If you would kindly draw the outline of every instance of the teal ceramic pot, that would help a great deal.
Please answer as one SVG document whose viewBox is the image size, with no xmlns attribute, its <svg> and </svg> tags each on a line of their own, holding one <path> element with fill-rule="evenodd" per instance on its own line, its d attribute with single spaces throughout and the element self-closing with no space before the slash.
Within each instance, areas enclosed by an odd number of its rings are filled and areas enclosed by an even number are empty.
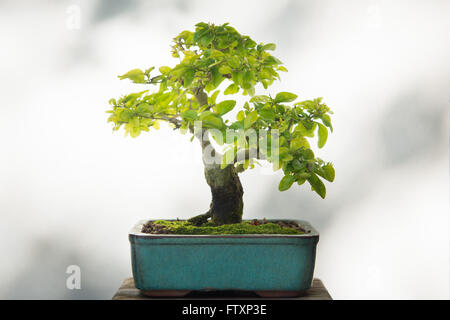
<svg viewBox="0 0 450 320">
<path fill-rule="evenodd" d="M 312 283 L 316 252 L 316 248 L 319 238 L 319 233 L 306 221 L 296 221 L 308 232 L 301 235 L 185 235 L 147 234 L 141 232 L 142 226 L 146 221 L 141 221 L 128 233 L 131 246 L 132 267 L 135 286 L 146 294 L 167 295 L 172 291 L 181 295 L 190 291 L 201 290 L 245 290 L 257 291 L 258 294 L 272 296 L 274 292 L 285 293 L 280 295 L 297 295 L 309 288 Z"/>
</svg>

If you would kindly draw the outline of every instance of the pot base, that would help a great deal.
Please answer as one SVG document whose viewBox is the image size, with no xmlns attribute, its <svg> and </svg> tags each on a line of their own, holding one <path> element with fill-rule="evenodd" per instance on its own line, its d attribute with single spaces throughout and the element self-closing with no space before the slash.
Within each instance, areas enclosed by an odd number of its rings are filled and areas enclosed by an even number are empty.
<svg viewBox="0 0 450 320">
<path fill-rule="evenodd" d="M 264 290 L 266 291 L 254 291 L 259 297 L 266 298 L 286 298 L 303 296 L 304 295 L 306 291 L 268 291 Z"/>
<path fill-rule="evenodd" d="M 303 296 L 306 291 L 270 291 L 266 290 L 260 291 L 249 291 L 233 290 L 232 292 L 237 296 L 241 296 L 246 297 L 250 295 L 252 296 L 256 295 L 262 298 L 289 298 Z M 183 290 L 140 290 L 140 293 L 148 297 L 156 298 L 161 297 L 179 298 L 187 296 L 188 294 L 199 291 Z M 212 296 L 220 296 L 224 293 L 230 291 L 214 290 L 209 290 L 204 292 L 200 291 L 201 294 L 209 293 Z"/>
<path fill-rule="evenodd" d="M 151 297 L 183 297 L 190 293 L 192 291 L 188 290 L 140 290 L 140 293 L 146 296 Z"/>
<path fill-rule="evenodd" d="M 235 290 L 231 291 L 191 291 L 184 299 L 249 299 L 258 299 L 258 297 L 254 291 L 238 291 Z M 112 299 L 115 300 L 157 300 L 162 298 L 145 296 L 140 290 L 136 288 L 133 278 L 126 278 Z M 332 300 L 332 299 L 320 279 L 314 279 L 311 288 L 305 291 L 301 296 L 292 298 L 285 298 L 283 299 L 304 300 Z M 155 294 L 154 290 L 148 290 Z M 183 300 L 183 297 L 178 298 Z"/>
</svg>

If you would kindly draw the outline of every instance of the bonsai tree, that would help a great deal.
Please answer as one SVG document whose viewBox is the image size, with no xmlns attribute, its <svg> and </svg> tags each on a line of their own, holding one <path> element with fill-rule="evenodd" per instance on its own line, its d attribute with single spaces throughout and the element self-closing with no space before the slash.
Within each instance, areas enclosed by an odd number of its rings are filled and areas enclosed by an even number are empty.
<svg viewBox="0 0 450 320">
<path fill-rule="evenodd" d="M 332 182 L 335 176 L 333 166 L 316 157 L 307 138 L 313 138 L 317 132 L 319 149 L 323 147 L 332 128 L 329 114 L 333 113 L 320 98 L 295 103 L 298 95 L 288 92 L 280 92 L 274 95 L 255 95 L 255 87 L 260 83 L 265 90 L 279 77 L 279 72 L 287 72 L 281 61 L 268 52 L 276 49 L 275 43 L 258 44 L 249 37 L 242 35 L 226 23 L 218 26 L 201 22 L 197 24 L 194 32 L 184 31 L 173 39 L 172 56 L 180 60 L 174 67 L 162 66 L 156 74 L 154 66 L 145 70 L 134 69 L 118 77 L 139 84 L 145 84 L 155 87 L 152 93 L 148 90 L 132 93 L 110 101 L 111 108 L 108 121 L 114 124 L 114 130 L 124 127 L 126 136 L 137 137 L 143 131 L 157 130 L 162 120 L 183 134 L 188 132 L 201 143 L 206 181 L 211 188 L 212 198 L 209 211 L 188 220 L 195 225 L 200 225 L 210 219 L 217 225 L 237 223 L 241 222 L 243 211 L 243 190 L 238 174 L 258 164 L 258 159 L 272 163 L 274 170 L 283 170 L 284 175 L 279 184 L 279 191 L 286 191 L 295 183 L 302 185 L 307 181 L 311 187 L 320 197 L 325 198 L 326 189 L 322 179 Z M 235 100 L 218 98 L 221 86 L 224 95 L 242 94 L 249 97 L 249 101 L 238 107 Z"/>
</svg>

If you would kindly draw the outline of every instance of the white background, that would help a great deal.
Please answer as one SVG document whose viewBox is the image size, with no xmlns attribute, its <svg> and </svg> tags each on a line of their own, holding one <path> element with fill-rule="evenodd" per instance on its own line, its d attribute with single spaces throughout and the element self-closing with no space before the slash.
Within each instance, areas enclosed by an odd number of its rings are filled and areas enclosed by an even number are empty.
<svg viewBox="0 0 450 320">
<path fill-rule="evenodd" d="M 123 131 L 114 134 L 106 120 L 109 99 L 142 88 L 117 79 L 117 75 L 132 69 L 175 64 L 169 53 L 171 39 L 184 29 L 192 30 L 196 22 L 229 23 L 239 31 L 260 42 L 278 44 L 275 53 L 290 71 L 269 92 L 288 91 L 297 92 L 302 100 L 321 96 L 336 114 L 332 117 L 335 130 L 324 149 L 316 152 L 320 157 L 333 163 L 336 169 L 336 182 L 327 185 L 327 198 L 323 200 L 304 186 L 281 193 L 276 190 L 281 173 L 269 175 L 254 170 L 243 174 L 245 218 L 298 218 L 308 220 L 321 232 L 315 276 L 321 278 L 334 298 L 441 299 L 449 297 L 449 243 L 448 132 L 450 45 L 450 6 L 448 1 L 299 1 L 295 0 L 259 1 L 10 1 L 0 2 L 0 253 L 0 298 L 110 298 L 123 279 L 131 274 L 127 232 L 137 220 L 148 218 L 185 218 L 205 211 L 209 204 L 210 192 L 204 180 L 199 146 L 184 136 L 165 127 L 134 139 L 123 137 Z M 82 290 L 67 290 L 65 285 L 67 265 L 80 265 L 82 272 Z M 73 13 L 80 9 L 80 28 L 73 28 Z"/>
</svg>

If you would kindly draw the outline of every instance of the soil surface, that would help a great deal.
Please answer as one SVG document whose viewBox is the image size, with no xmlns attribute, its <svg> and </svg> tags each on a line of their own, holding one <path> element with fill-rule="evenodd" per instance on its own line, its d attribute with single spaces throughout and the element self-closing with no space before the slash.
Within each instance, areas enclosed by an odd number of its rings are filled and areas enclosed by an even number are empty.
<svg viewBox="0 0 450 320">
<path fill-rule="evenodd" d="M 196 226 L 184 220 L 168 221 L 164 220 L 150 221 L 143 225 L 141 232 L 152 234 L 173 234 L 196 235 L 200 235 L 239 234 L 302 234 L 311 232 L 295 222 L 277 221 L 271 221 L 254 219 L 252 220 L 243 221 L 237 224 L 227 224 L 219 226 L 215 226 L 211 221 L 209 221 L 200 226 Z"/>
</svg>

